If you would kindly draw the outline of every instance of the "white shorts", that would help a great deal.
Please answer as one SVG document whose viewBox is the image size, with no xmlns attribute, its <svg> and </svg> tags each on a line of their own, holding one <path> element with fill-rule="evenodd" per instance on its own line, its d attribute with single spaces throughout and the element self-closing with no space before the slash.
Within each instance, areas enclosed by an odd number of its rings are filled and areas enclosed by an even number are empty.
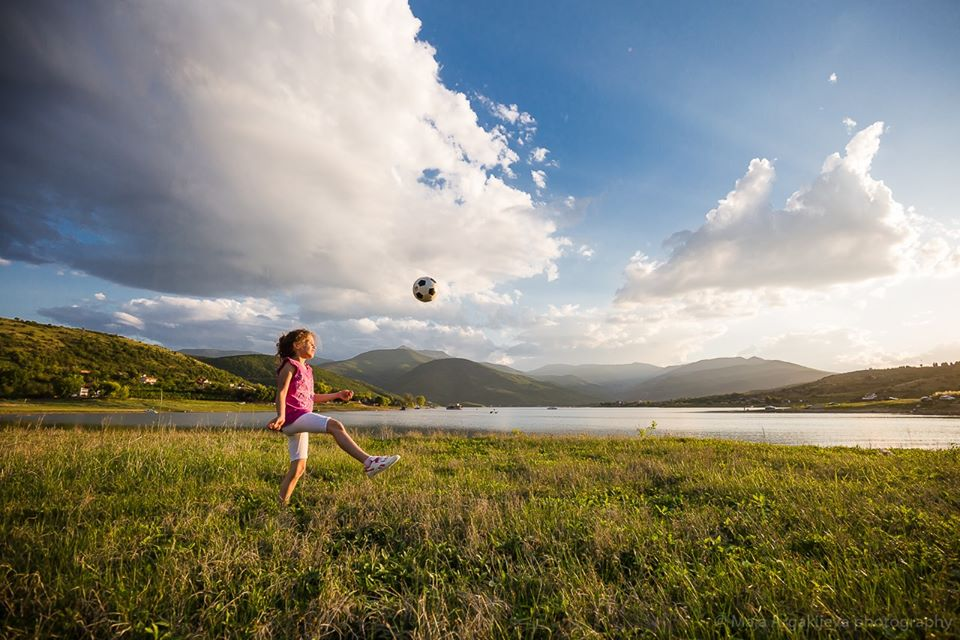
<svg viewBox="0 0 960 640">
<path fill-rule="evenodd" d="M 288 438 L 288 448 L 291 461 L 308 458 L 309 433 L 327 433 L 326 427 L 330 418 L 316 413 L 308 413 L 301 416 L 289 424 L 285 424 L 281 430 Z"/>
</svg>

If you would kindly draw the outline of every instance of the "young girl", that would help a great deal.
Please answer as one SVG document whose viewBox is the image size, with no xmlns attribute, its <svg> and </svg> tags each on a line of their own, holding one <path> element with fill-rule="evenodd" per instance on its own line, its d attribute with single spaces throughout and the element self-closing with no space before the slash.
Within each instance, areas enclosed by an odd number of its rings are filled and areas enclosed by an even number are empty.
<svg viewBox="0 0 960 640">
<path fill-rule="evenodd" d="M 348 401 L 353 397 L 353 391 L 347 390 L 326 394 L 314 394 L 313 369 L 305 362 L 314 356 L 316 349 L 316 340 L 313 333 L 305 329 L 297 329 L 282 336 L 278 342 L 278 356 L 282 359 L 278 370 L 276 403 L 277 417 L 267 425 L 270 430 L 279 431 L 287 436 L 291 463 L 288 471 L 281 483 L 280 500 L 283 505 L 287 504 L 299 479 L 304 473 L 308 451 L 309 433 L 327 433 L 332 435 L 339 447 L 364 465 L 364 470 L 368 477 L 373 477 L 396 463 L 401 456 L 370 456 L 357 445 L 339 421 L 312 412 L 314 402 L 326 402 L 337 399 Z"/>
</svg>

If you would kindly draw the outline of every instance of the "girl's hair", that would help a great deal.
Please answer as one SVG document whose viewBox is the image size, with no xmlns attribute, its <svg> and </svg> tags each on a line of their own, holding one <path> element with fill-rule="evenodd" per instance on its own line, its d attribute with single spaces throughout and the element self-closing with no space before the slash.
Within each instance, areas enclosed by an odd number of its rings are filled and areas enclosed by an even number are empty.
<svg viewBox="0 0 960 640">
<path fill-rule="evenodd" d="M 312 337 L 316 339 L 313 333 L 305 328 L 300 328 L 289 332 L 278 339 L 277 346 L 277 354 L 279 362 L 284 358 L 296 358 L 296 351 L 308 338 Z"/>
</svg>

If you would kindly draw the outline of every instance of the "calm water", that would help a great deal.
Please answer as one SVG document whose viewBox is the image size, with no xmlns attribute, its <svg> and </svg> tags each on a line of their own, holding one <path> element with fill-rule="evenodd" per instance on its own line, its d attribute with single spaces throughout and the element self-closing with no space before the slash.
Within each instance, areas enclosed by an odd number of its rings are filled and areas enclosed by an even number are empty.
<svg viewBox="0 0 960 640">
<path fill-rule="evenodd" d="M 479 408 L 459 410 L 433 409 L 398 411 L 329 412 L 348 427 L 390 427 L 402 429 L 509 432 L 515 430 L 530 433 L 636 434 L 638 428 L 648 428 L 653 420 L 658 424 L 654 434 L 729 439 L 759 442 L 829 446 L 858 446 L 868 448 L 947 448 L 960 444 L 960 418 L 872 414 L 799 414 L 757 411 L 663 408 L 561 408 L 554 410 L 543 408 Z M 0 416 L 0 423 L 35 422 L 42 419 L 45 424 L 92 424 L 129 425 L 262 427 L 274 416 L 272 412 L 255 413 L 63 414 Z"/>
</svg>

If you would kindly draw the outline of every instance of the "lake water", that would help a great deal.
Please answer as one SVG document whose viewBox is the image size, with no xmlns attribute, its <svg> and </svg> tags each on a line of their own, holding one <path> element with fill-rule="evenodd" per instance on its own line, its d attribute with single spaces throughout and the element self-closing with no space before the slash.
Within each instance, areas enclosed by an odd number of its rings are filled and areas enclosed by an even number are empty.
<svg viewBox="0 0 960 640">
<path fill-rule="evenodd" d="M 610 435 L 636 435 L 639 428 L 648 428 L 653 420 L 657 425 L 654 434 L 676 436 L 716 438 L 795 445 L 856 446 L 867 448 L 947 448 L 960 445 L 960 417 L 940 417 L 882 414 L 854 414 L 798 413 L 682 408 L 561 408 L 554 410 L 543 408 L 467 408 L 460 410 L 438 409 L 375 411 L 327 412 L 350 428 L 390 427 L 400 431 L 410 429 L 474 432 L 478 431 Z M 8 424 L 26 423 L 63 424 L 194 427 L 199 426 L 222 426 L 242 428 L 262 427 L 274 416 L 273 412 L 242 413 L 145 413 L 0 415 L 0 422 Z"/>
</svg>

